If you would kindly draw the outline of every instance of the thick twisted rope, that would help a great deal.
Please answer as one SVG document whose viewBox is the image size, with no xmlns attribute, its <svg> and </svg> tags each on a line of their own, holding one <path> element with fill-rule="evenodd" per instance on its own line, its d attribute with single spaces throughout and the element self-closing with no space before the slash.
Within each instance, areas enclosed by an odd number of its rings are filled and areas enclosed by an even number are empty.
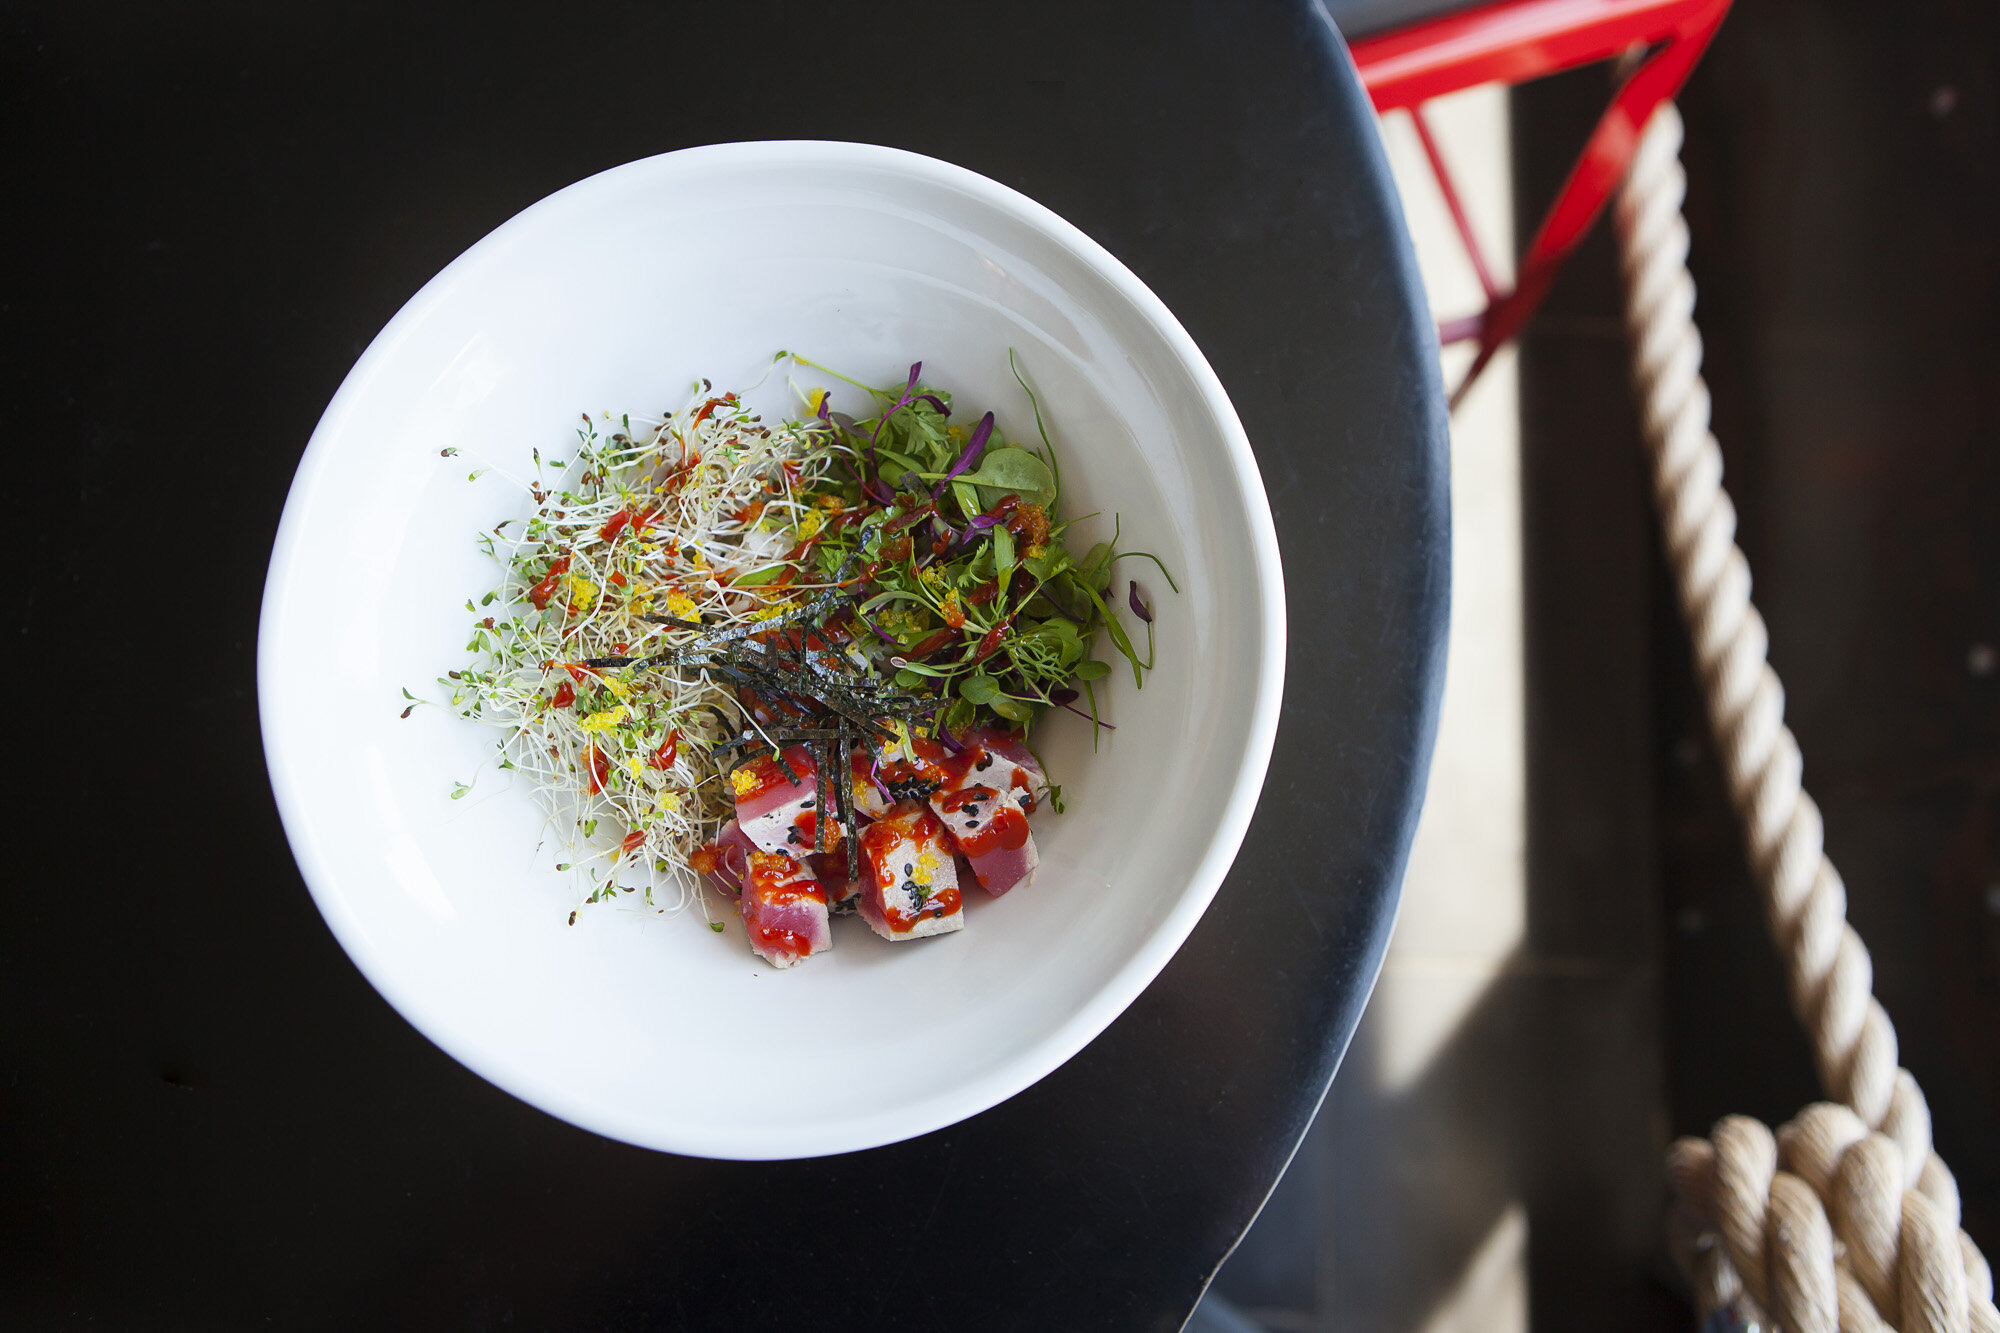
<svg viewBox="0 0 2000 1333">
<path fill-rule="evenodd" d="M 1898 1066 L 1895 1030 L 1873 993 L 1870 955 L 1845 916 L 1845 886 L 1824 851 L 1821 813 L 1802 788 L 1800 748 L 1783 719 L 1783 688 L 1767 660 L 1768 630 L 1750 599 L 1750 570 L 1735 540 L 1736 512 L 1722 485 L 1722 457 L 1710 423 L 1685 219 L 1681 117 L 1670 102 L 1656 112 L 1641 141 L 1615 208 L 1633 363 L 1666 551 L 1691 635 L 1702 689 L 1773 937 L 1786 966 L 1793 1008 L 1810 1037 L 1822 1086 L 1839 1103 L 1811 1106 L 1775 1137 L 1757 1121 L 1732 1116 L 1717 1124 L 1710 1140 L 1681 1140 L 1668 1159 L 1678 1209 L 1670 1235 L 1705 1312 L 1725 1304 L 1798 1333 L 1886 1329 L 2000 1333 L 1989 1268 L 1960 1230 L 1957 1185 L 1932 1148 L 1929 1109 L 1912 1075 Z"/>
</svg>

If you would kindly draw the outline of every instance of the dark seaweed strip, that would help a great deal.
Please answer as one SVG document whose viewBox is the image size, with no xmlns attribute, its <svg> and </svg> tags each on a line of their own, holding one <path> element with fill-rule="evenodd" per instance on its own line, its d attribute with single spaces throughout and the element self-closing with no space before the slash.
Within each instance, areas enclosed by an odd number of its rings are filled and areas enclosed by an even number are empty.
<svg viewBox="0 0 2000 1333">
<path fill-rule="evenodd" d="M 816 788 L 814 795 L 815 827 L 815 853 L 824 854 L 829 850 L 828 838 L 827 797 L 831 771 L 828 755 L 829 746 L 822 743 L 811 746 L 815 766 Z"/>
<path fill-rule="evenodd" d="M 718 750 L 727 750 L 751 746 L 762 748 L 772 742 L 780 745 L 805 744 L 839 738 L 835 728 L 769 728 L 762 732 L 747 730 L 735 736 L 715 743 Z"/>
<path fill-rule="evenodd" d="M 829 670 L 823 661 L 814 658 L 806 663 L 806 671 L 827 687 L 826 694 L 829 703 L 859 720 L 866 720 L 858 715 L 866 711 L 876 714 L 883 712 L 914 713 L 934 704 L 934 696 L 893 692 L 887 685 Z"/>
<path fill-rule="evenodd" d="M 813 600 L 761 621 L 754 621 L 711 632 L 699 646 L 708 647 L 740 641 L 753 635 L 778 629 L 819 614 L 845 594 L 844 590 L 834 589 Z"/>
<path fill-rule="evenodd" d="M 883 709 L 878 705 L 867 703 L 838 703 L 798 694 L 774 673 L 729 662 L 717 662 L 713 668 L 720 674 L 736 677 L 743 683 L 756 689 L 807 706 L 817 706 L 820 710 L 844 715 L 872 730 L 887 732 L 879 720 Z"/>
<path fill-rule="evenodd" d="M 844 719 L 838 728 L 839 771 L 836 775 L 836 800 L 846 838 L 846 854 L 849 880 L 857 878 L 857 858 L 859 854 L 858 832 L 851 788 L 851 757 L 853 749 L 853 740 Z"/>
<path fill-rule="evenodd" d="M 708 673 L 730 680 L 739 693 L 750 688 L 773 705 L 831 721 L 833 726 L 743 727 L 739 734 L 714 745 L 720 756 L 739 755 L 725 770 L 731 776 L 754 756 L 742 752 L 774 750 L 779 770 L 795 788 L 801 781 L 781 755 L 784 747 L 804 744 L 812 753 L 816 780 L 814 851 L 829 853 L 829 825 L 837 822 L 846 838 L 851 878 L 859 846 L 858 823 L 847 774 L 857 741 L 867 749 L 872 772 L 881 765 L 882 741 L 897 734 L 882 720 L 888 716 L 907 726 L 926 721 L 933 732 L 949 699 L 941 694 L 911 694 L 857 667 L 843 652 L 809 645 L 814 626 L 826 624 L 855 601 L 838 585 L 814 599 L 767 619 L 704 633 L 693 642 L 642 657 L 621 656 L 586 659 L 585 665 L 596 669 L 672 667 Z M 706 626 L 674 617 L 643 615 L 645 621 L 680 629 L 706 630 Z M 862 557 L 858 550 L 836 572 L 834 583 L 844 586 Z M 904 517 L 895 527 L 935 516 L 934 504 Z M 735 725 L 718 708 L 709 708 L 726 728 Z"/>
</svg>

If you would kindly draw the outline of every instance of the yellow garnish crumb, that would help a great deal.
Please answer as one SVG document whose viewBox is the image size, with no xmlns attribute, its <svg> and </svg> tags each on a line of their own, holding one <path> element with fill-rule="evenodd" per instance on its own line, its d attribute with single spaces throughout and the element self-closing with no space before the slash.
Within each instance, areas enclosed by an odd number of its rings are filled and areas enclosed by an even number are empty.
<svg viewBox="0 0 2000 1333">
<path fill-rule="evenodd" d="M 582 576 L 572 575 L 570 579 L 571 600 L 573 605 L 580 607 L 588 607 L 597 599 L 598 587 L 593 581 Z"/>
<path fill-rule="evenodd" d="M 818 534 L 824 523 L 824 517 L 816 511 L 808 511 L 798 523 L 796 530 L 801 541 L 809 539 Z"/>
<path fill-rule="evenodd" d="M 730 777 L 735 796 L 739 799 L 749 794 L 754 788 L 756 784 L 756 777 L 746 768 L 739 768 L 732 773 Z"/>
<path fill-rule="evenodd" d="M 692 620 L 697 617 L 698 608 L 693 599 L 681 592 L 669 592 L 664 600 L 668 613 L 677 619 Z"/>
<path fill-rule="evenodd" d="M 582 719 L 580 725 L 583 731 L 600 734 L 610 731 L 626 719 L 631 711 L 628 705 L 620 704 L 612 709 L 592 714 Z"/>
<path fill-rule="evenodd" d="M 940 859 L 934 851 L 927 849 L 920 853 L 916 866 L 914 878 L 923 885 L 930 886 L 937 884 L 940 878 Z"/>
<path fill-rule="evenodd" d="M 942 585 L 942 576 L 935 566 L 926 566 L 921 571 L 921 576 L 924 581 L 934 586 Z"/>
<path fill-rule="evenodd" d="M 793 604 L 790 600 L 781 599 L 762 607 L 752 614 L 752 620 L 761 621 L 773 619 L 792 609 Z"/>
<path fill-rule="evenodd" d="M 599 675 L 599 682 L 616 697 L 622 700 L 630 698 L 631 688 L 627 683 L 610 676 Z"/>
<path fill-rule="evenodd" d="M 899 635 L 919 632 L 929 628 L 930 620 L 928 612 L 920 607 L 906 607 L 890 613 L 883 618 L 885 627 Z"/>
<path fill-rule="evenodd" d="M 663 809 L 669 812 L 678 812 L 682 806 L 682 799 L 679 792 L 672 790 L 665 790 L 660 795 L 660 804 Z"/>
<path fill-rule="evenodd" d="M 832 514 L 837 514 L 844 511 L 845 505 L 841 497 L 833 494 L 820 496 L 815 503 Z"/>
<path fill-rule="evenodd" d="M 643 778 L 643 765 L 639 756 L 635 754 L 628 756 L 626 764 L 627 771 L 636 779 Z"/>
</svg>

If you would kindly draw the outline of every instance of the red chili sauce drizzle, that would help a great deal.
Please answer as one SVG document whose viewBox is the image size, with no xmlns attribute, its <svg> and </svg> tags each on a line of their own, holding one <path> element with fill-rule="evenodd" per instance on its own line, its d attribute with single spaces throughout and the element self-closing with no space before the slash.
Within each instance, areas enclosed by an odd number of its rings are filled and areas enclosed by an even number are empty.
<svg viewBox="0 0 2000 1333">
<path fill-rule="evenodd" d="M 780 784 L 791 784 L 776 761 L 766 754 L 760 754 L 747 761 L 737 772 L 750 774 L 751 784 L 737 791 L 735 798 L 738 804 L 756 799 Z M 814 777 L 814 766 L 811 756 L 802 749 L 785 752 L 786 765 L 800 781 Z"/>
<path fill-rule="evenodd" d="M 750 936 L 768 951 L 789 953 L 804 957 L 811 955 L 810 941 L 792 929 L 760 924 L 750 929 Z"/>
<path fill-rule="evenodd" d="M 787 832 L 787 843 L 800 849 L 797 855 L 817 851 L 817 812 L 808 806 L 793 819 L 791 828 Z M 829 852 L 840 846 L 844 836 L 842 825 L 837 820 L 830 823 L 827 832 Z"/>
<path fill-rule="evenodd" d="M 961 829 L 957 834 L 960 850 L 971 860 L 1000 849 L 1015 850 L 1025 845 L 1029 836 L 1029 825 L 1024 813 L 1012 806 L 996 805 L 989 816 L 978 829 Z"/>
<path fill-rule="evenodd" d="M 998 794 L 993 788 L 977 784 L 971 784 L 946 793 L 937 798 L 938 807 L 944 812 L 955 812 L 975 803 L 991 800 Z"/>
<path fill-rule="evenodd" d="M 880 766 L 879 777 L 884 784 L 892 789 L 917 781 L 939 785 L 951 785 L 964 774 L 965 755 L 954 756 L 940 743 L 930 738 L 913 737 L 911 747 L 914 752 L 911 758 L 900 758 Z"/>
</svg>

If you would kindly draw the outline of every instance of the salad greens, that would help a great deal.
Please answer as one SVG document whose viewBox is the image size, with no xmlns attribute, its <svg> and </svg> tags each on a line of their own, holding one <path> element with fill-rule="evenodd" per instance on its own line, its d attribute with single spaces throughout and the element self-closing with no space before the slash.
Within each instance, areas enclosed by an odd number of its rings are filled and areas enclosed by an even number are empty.
<svg viewBox="0 0 2000 1333">
<path fill-rule="evenodd" d="M 1009 358 L 1035 415 L 1036 441 L 1008 439 L 990 410 L 969 423 L 916 363 L 901 384 L 876 389 L 790 353 L 778 358 L 863 391 L 860 416 L 837 411 L 824 388 L 804 394 L 805 419 L 771 425 L 704 382 L 682 408 L 650 423 L 622 417 L 607 436 L 586 416 L 571 458 L 534 458 L 534 476 L 517 479 L 535 506 L 524 523 L 508 520 L 479 539 L 506 573 L 472 612 L 471 662 L 442 681 L 461 715 L 503 727 L 499 766 L 527 773 L 545 795 L 552 819 L 600 884 L 590 901 L 641 887 L 619 883 L 620 871 L 642 871 L 647 902 L 662 878 L 687 901 L 686 858 L 713 839 L 730 812 L 730 771 L 753 755 L 805 742 L 826 774 L 845 769 L 850 746 L 879 755 L 920 735 L 947 743 L 983 725 L 1021 734 L 1051 708 L 1067 708 L 1103 727 L 1095 688 L 1113 669 L 1095 654 L 1101 632 L 1141 686 L 1154 663 L 1152 609 L 1132 582 L 1123 601 L 1147 632 L 1143 655 L 1113 609 L 1113 565 L 1130 554 L 1151 560 L 1179 591 L 1157 556 L 1118 550 L 1118 533 L 1077 555 L 1066 541 L 1076 519 L 1062 516 L 1061 464 L 1034 392 Z M 844 783 L 820 781 L 835 794 L 839 816 L 854 831 Z"/>
</svg>

